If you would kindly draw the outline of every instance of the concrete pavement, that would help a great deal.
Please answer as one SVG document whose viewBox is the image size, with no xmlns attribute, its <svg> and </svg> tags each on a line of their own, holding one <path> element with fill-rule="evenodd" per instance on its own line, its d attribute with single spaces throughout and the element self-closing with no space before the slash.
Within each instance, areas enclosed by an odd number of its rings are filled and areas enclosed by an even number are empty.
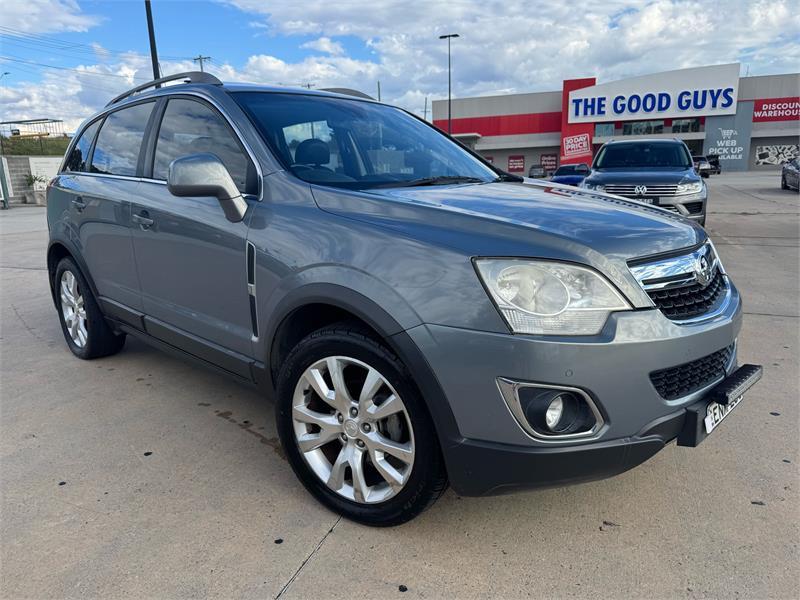
<svg viewBox="0 0 800 600">
<path fill-rule="evenodd" d="M 341 519 L 315 503 L 296 480 L 278 447 L 271 406 L 255 392 L 129 339 L 121 355 L 97 361 L 77 361 L 67 350 L 48 291 L 44 261 L 47 233 L 42 208 L 15 208 L 0 215 L 0 594 L 3 598 L 240 597 L 323 598 L 426 597 L 703 598 L 707 597 L 796 598 L 800 592 L 800 539 L 798 371 L 800 274 L 798 194 L 781 191 L 777 174 L 727 174 L 712 177 L 708 226 L 726 267 L 742 291 L 747 314 L 740 342 L 740 362 L 762 362 L 766 376 L 723 425 L 696 450 L 670 446 L 649 462 L 614 479 L 579 486 L 480 499 L 460 498 L 449 490 L 434 507 L 409 524 L 390 529 L 371 529 Z"/>
</svg>

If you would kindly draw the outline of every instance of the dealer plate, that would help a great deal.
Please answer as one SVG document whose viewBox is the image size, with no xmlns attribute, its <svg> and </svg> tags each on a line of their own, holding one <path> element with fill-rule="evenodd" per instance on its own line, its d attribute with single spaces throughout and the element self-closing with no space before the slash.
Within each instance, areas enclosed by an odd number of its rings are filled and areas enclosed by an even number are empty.
<svg viewBox="0 0 800 600">
<path fill-rule="evenodd" d="M 743 398 L 742 394 L 725 405 L 714 402 L 711 402 L 707 407 L 706 416 L 704 420 L 706 434 L 710 434 L 735 407 L 740 403 Z"/>
</svg>

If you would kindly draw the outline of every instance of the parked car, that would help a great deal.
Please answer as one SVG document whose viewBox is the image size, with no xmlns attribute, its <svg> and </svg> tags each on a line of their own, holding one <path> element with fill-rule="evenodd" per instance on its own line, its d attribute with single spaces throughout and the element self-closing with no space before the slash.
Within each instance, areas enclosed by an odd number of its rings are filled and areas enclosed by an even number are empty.
<svg viewBox="0 0 800 600">
<path fill-rule="evenodd" d="M 721 174 L 721 166 L 719 156 L 715 154 L 710 154 L 705 156 L 710 166 L 710 173 L 715 174 Z"/>
<path fill-rule="evenodd" d="M 94 359 L 120 352 L 128 334 L 254 386 L 274 400 L 277 428 L 287 460 L 309 492 L 325 505 L 351 519 L 373 525 L 390 525 L 409 520 L 434 502 L 450 483 L 460 495 L 485 495 L 519 488 L 566 484 L 612 476 L 644 462 L 671 441 L 694 447 L 716 428 L 761 374 L 758 366 L 737 366 L 737 339 L 743 318 L 740 297 L 703 228 L 672 213 L 594 191 L 572 190 L 503 173 L 426 122 L 398 108 L 365 99 L 318 91 L 225 84 L 206 73 L 189 73 L 150 82 L 116 98 L 79 128 L 57 177 L 49 184 L 47 264 L 52 295 L 67 345 L 76 358 Z M 184 84 L 148 88 L 176 79 Z"/>
<path fill-rule="evenodd" d="M 705 178 L 709 177 L 712 171 L 711 166 L 706 156 L 698 155 L 696 156 L 692 156 L 694 167 L 698 174 Z"/>
<path fill-rule="evenodd" d="M 550 181 L 567 185 L 578 186 L 589 173 L 589 166 L 583 163 L 575 164 L 563 165 L 558 168 L 550 179 Z"/>
<path fill-rule="evenodd" d="M 544 167 L 536 165 L 532 165 L 529 170 L 528 177 L 538 179 L 543 179 L 547 177 L 547 172 Z"/>
<path fill-rule="evenodd" d="M 591 172 L 581 184 L 586 189 L 605 192 L 632 199 L 676 213 L 704 225 L 706 220 L 707 186 L 695 170 L 691 155 L 685 143 L 677 139 L 646 139 L 631 141 L 609 141 L 600 148 L 594 160 Z"/>
<path fill-rule="evenodd" d="M 796 157 L 782 165 L 781 176 L 781 189 L 792 189 L 800 191 L 800 158 Z"/>
</svg>

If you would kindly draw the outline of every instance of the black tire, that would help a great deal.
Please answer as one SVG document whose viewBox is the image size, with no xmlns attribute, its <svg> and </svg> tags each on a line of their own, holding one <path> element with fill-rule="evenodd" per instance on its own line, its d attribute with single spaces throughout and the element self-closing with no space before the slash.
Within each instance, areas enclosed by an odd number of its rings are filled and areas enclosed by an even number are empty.
<svg viewBox="0 0 800 600">
<path fill-rule="evenodd" d="M 87 282 L 81 271 L 71 258 L 65 257 L 58 264 L 54 274 L 55 301 L 63 335 L 71 352 L 79 358 L 86 360 L 104 357 L 118 353 L 125 344 L 125 334 L 116 334 L 107 323 Z M 65 321 L 60 288 L 63 274 L 69 271 L 76 280 L 79 292 L 82 297 L 86 316 L 86 325 L 87 337 L 84 345 L 80 346 L 72 339 Z"/>
<path fill-rule="evenodd" d="M 782 176 L 781 179 L 781 189 L 786 190 L 790 189 L 789 188 L 789 187 L 784 176 Z"/>
<path fill-rule="evenodd" d="M 407 368 L 396 356 L 367 330 L 355 324 L 339 323 L 319 330 L 306 337 L 292 350 L 280 369 L 277 381 L 276 422 L 281 442 L 293 470 L 308 491 L 327 507 L 353 521 L 372 526 L 393 526 L 409 521 L 434 503 L 447 488 L 448 481 L 438 440 L 431 418 Z M 413 429 L 415 455 L 409 478 L 401 490 L 388 500 L 373 504 L 359 503 L 344 497 L 331 489 L 311 470 L 298 447 L 293 429 L 292 404 L 295 389 L 301 376 L 313 363 L 330 356 L 346 356 L 360 361 L 378 370 L 401 397 Z"/>
</svg>

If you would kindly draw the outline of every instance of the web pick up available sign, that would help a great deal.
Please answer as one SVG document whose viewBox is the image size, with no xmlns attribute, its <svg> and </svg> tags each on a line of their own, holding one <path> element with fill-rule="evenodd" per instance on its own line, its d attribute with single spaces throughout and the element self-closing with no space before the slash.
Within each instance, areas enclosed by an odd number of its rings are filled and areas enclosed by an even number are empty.
<svg viewBox="0 0 800 600">
<path fill-rule="evenodd" d="M 733 115 L 717 116 L 706 118 L 705 125 L 704 155 L 717 155 L 723 172 L 732 171 L 743 171 L 749 168 L 750 145 L 753 117 L 754 101 L 744 101 L 739 104 L 739 111 Z"/>
<path fill-rule="evenodd" d="M 644 120 L 668 118 L 683 118 L 735 114 L 737 108 L 739 73 L 739 63 L 679 70 L 627 79 L 574 90 L 569 93 L 568 112 L 568 123 L 585 123 L 606 121 Z"/>
</svg>

